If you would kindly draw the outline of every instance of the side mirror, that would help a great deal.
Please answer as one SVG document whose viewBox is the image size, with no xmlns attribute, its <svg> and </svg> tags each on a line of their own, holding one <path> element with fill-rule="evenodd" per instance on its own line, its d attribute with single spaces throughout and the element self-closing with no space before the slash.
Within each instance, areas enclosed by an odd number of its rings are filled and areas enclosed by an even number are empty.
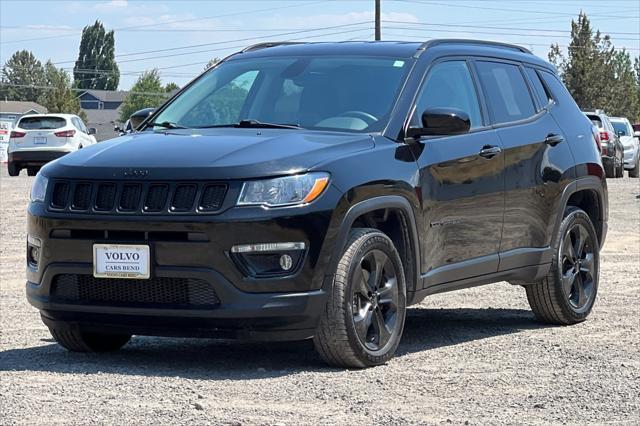
<svg viewBox="0 0 640 426">
<path fill-rule="evenodd" d="M 634 133 L 634 137 L 639 138 L 640 140 L 640 131 L 635 131 Z"/>
<path fill-rule="evenodd" d="M 623 131 L 618 131 L 617 133 L 619 137 L 625 136 L 627 134 Z"/>
<path fill-rule="evenodd" d="M 122 129 L 118 126 L 116 126 L 118 125 L 114 126 L 113 130 L 115 131 L 113 132 L 118 132 L 118 133 L 122 132 Z"/>
<path fill-rule="evenodd" d="M 87 129 L 87 134 L 90 135 L 95 135 L 97 133 L 96 128 L 95 128 L 92 127 Z"/>
<path fill-rule="evenodd" d="M 423 112 L 421 117 L 422 127 L 418 128 L 413 127 L 408 129 L 406 138 L 415 140 L 422 136 L 437 136 L 456 135 L 468 133 L 470 129 L 470 119 L 467 113 L 459 109 L 453 108 L 429 108 Z"/>
</svg>

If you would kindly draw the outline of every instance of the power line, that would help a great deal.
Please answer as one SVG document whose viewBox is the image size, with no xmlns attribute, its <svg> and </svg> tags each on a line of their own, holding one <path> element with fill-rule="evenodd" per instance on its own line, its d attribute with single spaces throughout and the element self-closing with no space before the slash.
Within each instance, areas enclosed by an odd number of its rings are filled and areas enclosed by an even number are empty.
<svg viewBox="0 0 640 426">
<path fill-rule="evenodd" d="M 419 31 L 426 32 L 443 32 L 447 33 L 456 32 L 462 32 L 470 34 L 478 34 L 500 36 L 514 36 L 537 37 L 552 37 L 547 34 L 519 33 L 507 32 L 481 31 L 465 29 L 456 30 L 436 29 L 431 28 L 399 27 L 385 27 L 386 29 L 399 30 Z M 639 40 L 636 38 L 631 38 L 617 37 L 616 40 L 634 41 Z"/>
<path fill-rule="evenodd" d="M 286 32 L 246 38 L 220 41 L 175 47 L 160 49 L 146 51 L 132 52 L 116 55 L 116 58 L 141 55 L 146 54 L 188 49 L 200 47 L 209 46 L 246 41 L 262 40 L 267 37 L 279 37 L 283 36 L 301 34 L 339 28 L 349 27 L 366 24 L 369 24 L 373 21 L 360 21 L 362 22 L 314 28 L 296 31 L 290 31 Z M 55 62 L 54 65 L 77 62 L 74 60 L 67 60 L 63 61 Z M 122 63 L 127 61 L 118 61 Z M 365 28 L 361 28 L 358 30 L 362 30 Z"/>
<path fill-rule="evenodd" d="M 265 12 L 294 7 L 302 7 L 322 3 L 322 1 L 315 1 L 293 5 L 273 7 L 248 11 L 236 12 L 226 14 L 203 17 L 169 21 L 156 23 L 117 28 L 112 31 L 127 30 L 135 28 L 150 27 L 161 25 L 165 25 L 177 23 L 190 22 L 201 20 L 212 19 L 241 15 L 245 15 L 250 12 L 252 14 L 261 12 Z M 1 41 L 0 44 L 32 41 L 37 40 L 43 40 L 76 36 L 72 34 L 73 35 L 64 35 L 43 37 L 27 39 L 6 41 Z"/>
<path fill-rule="evenodd" d="M 427 0 L 396 0 L 399 1 L 428 5 L 463 8 L 467 9 L 488 10 L 506 12 L 531 13 L 532 14 L 549 14 L 549 12 L 537 10 L 514 9 L 506 8 L 501 8 L 481 6 L 463 5 L 459 4 L 435 2 Z M 593 16 L 620 19 L 640 18 L 640 16 L 624 16 L 612 15 L 594 14 Z M 554 15 L 575 16 L 575 13 L 565 12 L 553 12 Z M 636 9 L 632 10 L 636 12 Z"/>
<path fill-rule="evenodd" d="M 541 32 L 551 32 L 567 34 L 572 32 L 569 30 L 558 30 L 534 28 L 510 27 L 505 27 L 481 25 L 455 24 L 428 23 L 407 21 L 387 20 L 383 20 L 382 23 L 390 23 L 407 24 L 425 26 L 448 27 L 478 28 L 481 29 L 506 30 L 532 31 Z M 612 35 L 640 35 L 640 32 L 636 33 L 632 32 L 602 32 L 603 34 Z M 637 38 L 632 39 L 637 41 Z"/>
</svg>

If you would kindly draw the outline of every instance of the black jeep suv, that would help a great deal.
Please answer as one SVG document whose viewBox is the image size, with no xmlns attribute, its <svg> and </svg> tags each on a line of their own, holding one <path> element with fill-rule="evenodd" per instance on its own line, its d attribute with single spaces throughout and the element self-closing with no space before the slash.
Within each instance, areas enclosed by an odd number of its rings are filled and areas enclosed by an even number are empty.
<svg viewBox="0 0 640 426">
<path fill-rule="evenodd" d="M 202 74 L 151 115 L 138 132 L 83 149 L 45 166 L 34 181 L 28 210 L 27 295 L 58 342 L 71 351 L 106 351 L 121 348 L 133 334 L 284 340 L 312 338 L 323 360 L 335 366 L 362 367 L 377 365 L 391 359 L 401 339 L 407 307 L 429 295 L 503 280 L 524 287 L 536 318 L 552 324 L 572 324 L 584 320 L 592 309 L 598 288 L 599 252 L 607 231 L 607 193 L 604 172 L 592 127 L 548 64 L 521 47 L 480 41 L 436 40 L 425 43 L 367 42 L 256 45 L 234 54 Z"/>
</svg>

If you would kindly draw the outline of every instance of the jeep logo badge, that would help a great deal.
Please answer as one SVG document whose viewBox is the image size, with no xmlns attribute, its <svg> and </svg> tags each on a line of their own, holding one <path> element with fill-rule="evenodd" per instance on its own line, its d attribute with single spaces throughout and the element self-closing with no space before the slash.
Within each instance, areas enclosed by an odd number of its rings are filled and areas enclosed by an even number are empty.
<svg viewBox="0 0 640 426">
<path fill-rule="evenodd" d="M 149 171 L 144 169 L 125 169 L 123 173 L 124 177 L 127 178 L 140 178 L 145 177 L 148 175 Z"/>
</svg>

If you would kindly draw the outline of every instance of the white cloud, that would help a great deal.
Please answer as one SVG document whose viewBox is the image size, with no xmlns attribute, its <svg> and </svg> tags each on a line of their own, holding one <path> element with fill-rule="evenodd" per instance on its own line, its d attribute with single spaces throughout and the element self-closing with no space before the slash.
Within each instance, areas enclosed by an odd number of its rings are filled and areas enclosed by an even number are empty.
<svg viewBox="0 0 640 426">
<path fill-rule="evenodd" d="M 110 0 L 112 1 L 98 3 L 93 6 L 93 9 L 96 11 L 106 13 L 117 12 L 121 11 L 129 6 L 128 0 Z"/>
</svg>

